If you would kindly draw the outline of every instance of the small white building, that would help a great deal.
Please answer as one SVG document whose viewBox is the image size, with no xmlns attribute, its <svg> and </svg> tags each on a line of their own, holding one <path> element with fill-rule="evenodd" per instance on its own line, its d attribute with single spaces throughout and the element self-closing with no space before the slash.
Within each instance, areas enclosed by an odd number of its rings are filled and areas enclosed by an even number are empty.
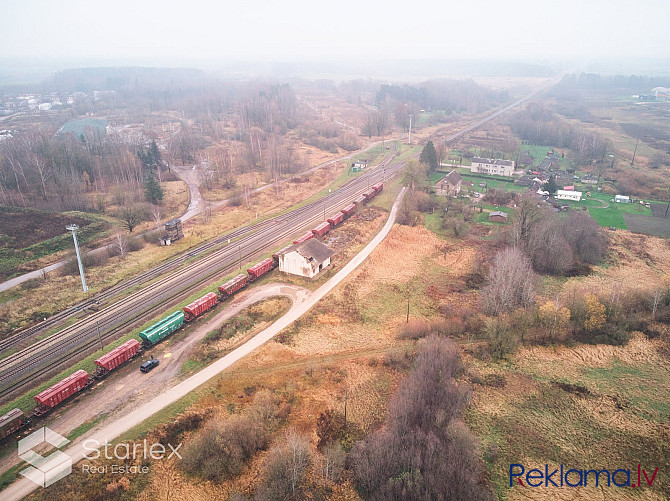
<svg viewBox="0 0 670 501">
<path fill-rule="evenodd" d="M 325 268 L 330 265 L 333 251 L 321 242 L 314 238 L 304 242 L 292 245 L 278 252 L 279 268 L 280 271 L 305 277 L 312 278 Z"/>
<path fill-rule="evenodd" d="M 613 200 L 617 203 L 630 203 L 630 199 L 629 196 L 619 195 L 615 195 L 615 200 Z"/>
<path fill-rule="evenodd" d="M 561 200 L 565 200 L 580 201 L 582 196 L 582 192 L 578 191 L 564 190 L 557 190 L 555 198 Z"/>
<path fill-rule="evenodd" d="M 494 159 L 474 157 L 471 164 L 471 172 L 475 173 L 493 175 L 498 175 L 511 177 L 513 175 L 515 167 L 515 162 L 510 160 Z"/>
</svg>

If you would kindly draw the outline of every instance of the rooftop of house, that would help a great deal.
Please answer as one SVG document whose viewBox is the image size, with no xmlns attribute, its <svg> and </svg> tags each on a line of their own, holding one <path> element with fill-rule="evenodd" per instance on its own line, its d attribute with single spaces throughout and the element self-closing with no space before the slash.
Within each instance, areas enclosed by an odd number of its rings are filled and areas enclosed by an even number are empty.
<svg viewBox="0 0 670 501">
<path fill-rule="evenodd" d="M 509 166 L 513 167 L 514 163 L 513 161 L 498 159 L 493 159 L 477 157 L 473 157 L 472 160 L 473 163 L 478 163 L 491 164 L 496 165 Z"/>
<path fill-rule="evenodd" d="M 318 263 L 323 263 L 335 253 L 319 240 L 313 238 L 304 242 L 286 247 L 287 248 L 281 250 L 278 254 L 283 256 L 295 251 L 309 261 L 315 261 Z"/>
</svg>

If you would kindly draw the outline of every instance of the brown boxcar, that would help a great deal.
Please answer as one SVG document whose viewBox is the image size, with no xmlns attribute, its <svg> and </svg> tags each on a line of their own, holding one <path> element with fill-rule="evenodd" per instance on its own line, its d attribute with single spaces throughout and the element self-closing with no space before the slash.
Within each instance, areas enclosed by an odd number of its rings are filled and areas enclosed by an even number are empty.
<svg viewBox="0 0 670 501">
<path fill-rule="evenodd" d="M 367 202 L 367 198 L 363 195 L 360 195 L 359 197 L 355 199 L 353 203 L 358 207 L 359 207 L 366 203 Z"/>
<path fill-rule="evenodd" d="M 352 203 L 341 210 L 341 213 L 348 217 L 354 213 L 356 209 L 356 205 Z"/>
<path fill-rule="evenodd" d="M 34 396 L 35 400 L 38 404 L 35 409 L 35 415 L 43 414 L 59 404 L 63 401 L 80 391 L 88 385 L 89 381 L 89 374 L 83 370 L 79 370 L 48 389 Z"/>
<path fill-rule="evenodd" d="M 310 232 L 303 235 L 297 239 L 292 243 L 297 244 L 298 244 L 306 241 L 314 237 L 314 235 L 310 230 Z"/>
<path fill-rule="evenodd" d="M 25 421 L 25 417 L 23 412 L 19 408 L 14 408 L 6 414 L 0 418 L 0 439 L 4 438 L 11 434 L 15 431 L 19 429 L 23 425 Z"/>
<path fill-rule="evenodd" d="M 103 376 L 109 372 L 135 356 L 139 352 L 141 345 L 137 340 L 131 339 L 94 361 L 94 362 L 98 367 L 94 376 L 99 377 Z"/>
<path fill-rule="evenodd" d="M 249 281 L 252 282 L 257 279 L 261 276 L 274 268 L 275 264 L 273 258 L 267 258 L 255 265 L 246 270 L 249 276 Z"/>
<path fill-rule="evenodd" d="M 375 189 L 375 190 L 377 194 L 381 192 L 383 189 L 383 182 L 379 182 L 371 186 L 373 187 L 371 188 Z"/>
<path fill-rule="evenodd" d="M 324 235 L 329 231 L 331 227 L 329 222 L 323 222 L 313 229 L 311 230 L 314 235 L 320 237 Z"/>
<path fill-rule="evenodd" d="M 377 193 L 375 189 L 372 187 L 370 188 L 362 194 L 368 201 L 374 197 Z"/>
<path fill-rule="evenodd" d="M 184 321 L 189 322 L 206 311 L 210 309 L 218 303 L 218 298 L 215 292 L 211 292 L 206 294 L 192 303 L 184 307 L 183 310 L 185 314 Z"/>
<path fill-rule="evenodd" d="M 344 213 L 340 212 L 338 213 L 332 217 L 327 219 L 328 223 L 333 227 L 337 226 L 339 224 L 343 221 L 344 217 Z"/>
<path fill-rule="evenodd" d="M 239 290 L 245 287 L 247 283 L 247 276 L 243 274 L 240 274 L 235 277 L 227 282 L 218 287 L 218 289 L 224 297 L 229 297 Z"/>
</svg>

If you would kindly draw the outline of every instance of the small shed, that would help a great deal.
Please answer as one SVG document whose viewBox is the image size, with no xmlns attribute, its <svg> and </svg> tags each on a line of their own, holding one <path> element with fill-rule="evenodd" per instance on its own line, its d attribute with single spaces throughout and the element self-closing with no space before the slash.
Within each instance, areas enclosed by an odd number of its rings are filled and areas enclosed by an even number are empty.
<svg viewBox="0 0 670 501">
<path fill-rule="evenodd" d="M 499 222 L 503 223 L 507 222 L 508 214 L 504 212 L 500 211 L 494 211 L 489 214 L 488 220 L 492 222 Z"/>
<path fill-rule="evenodd" d="M 325 268 L 330 265 L 333 252 L 326 245 L 315 239 L 311 239 L 304 242 L 292 245 L 277 253 L 280 271 L 305 277 L 312 278 Z"/>
<path fill-rule="evenodd" d="M 618 203 L 630 203 L 630 199 L 629 196 L 619 195 L 615 195 L 615 202 Z"/>
<path fill-rule="evenodd" d="M 366 168 L 368 163 L 367 160 L 358 160 L 354 162 L 353 161 L 352 166 L 353 172 L 358 172 Z"/>
</svg>

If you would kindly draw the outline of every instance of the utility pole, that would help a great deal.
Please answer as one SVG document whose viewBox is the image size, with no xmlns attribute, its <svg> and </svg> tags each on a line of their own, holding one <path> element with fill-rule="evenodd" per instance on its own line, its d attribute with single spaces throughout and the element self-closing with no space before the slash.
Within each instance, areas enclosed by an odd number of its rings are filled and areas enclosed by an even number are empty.
<svg viewBox="0 0 670 501">
<path fill-rule="evenodd" d="M 413 116 L 411 113 L 409 116 L 409 121 L 408 140 L 408 144 L 411 144 L 411 134 L 412 120 Z"/>
<path fill-rule="evenodd" d="M 344 427 L 346 430 L 347 422 L 347 411 L 348 393 L 348 389 L 345 389 L 345 397 L 344 416 Z"/>
<path fill-rule="evenodd" d="M 78 243 L 76 236 L 76 231 L 80 228 L 75 224 L 71 224 L 66 226 L 66 230 L 70 231 L 72 232 L 78 265 L 80 273 L 83 291 L 83 292 L 87 292 L 88 288 L 86 284 L 83 266 L 81 259 Z"/>
<path fill-rule="evenodd" d="M 104 350 L 104 346 L 101 338 L 101 334 L 99 325 L 99 321 L 96 320 L 96 325 L 98 334 L 101 347 L 101 350 L 105 351 Z"/>
<path fill-rule="evenodd" d="M 631 164 L 629 165 L 633 166 L 635 158 L 638 145 L 640 140 L 640 136 L 638 136 L 634 150 L 634 152 L 631 162 Z"/>
<path fill-rule="evenodd" d="M 407 303 L 407 309 L 406 322 L 408 325 L 409 320 L 410 306 L 410 296 L 408 292 Z"/>
</svg>

